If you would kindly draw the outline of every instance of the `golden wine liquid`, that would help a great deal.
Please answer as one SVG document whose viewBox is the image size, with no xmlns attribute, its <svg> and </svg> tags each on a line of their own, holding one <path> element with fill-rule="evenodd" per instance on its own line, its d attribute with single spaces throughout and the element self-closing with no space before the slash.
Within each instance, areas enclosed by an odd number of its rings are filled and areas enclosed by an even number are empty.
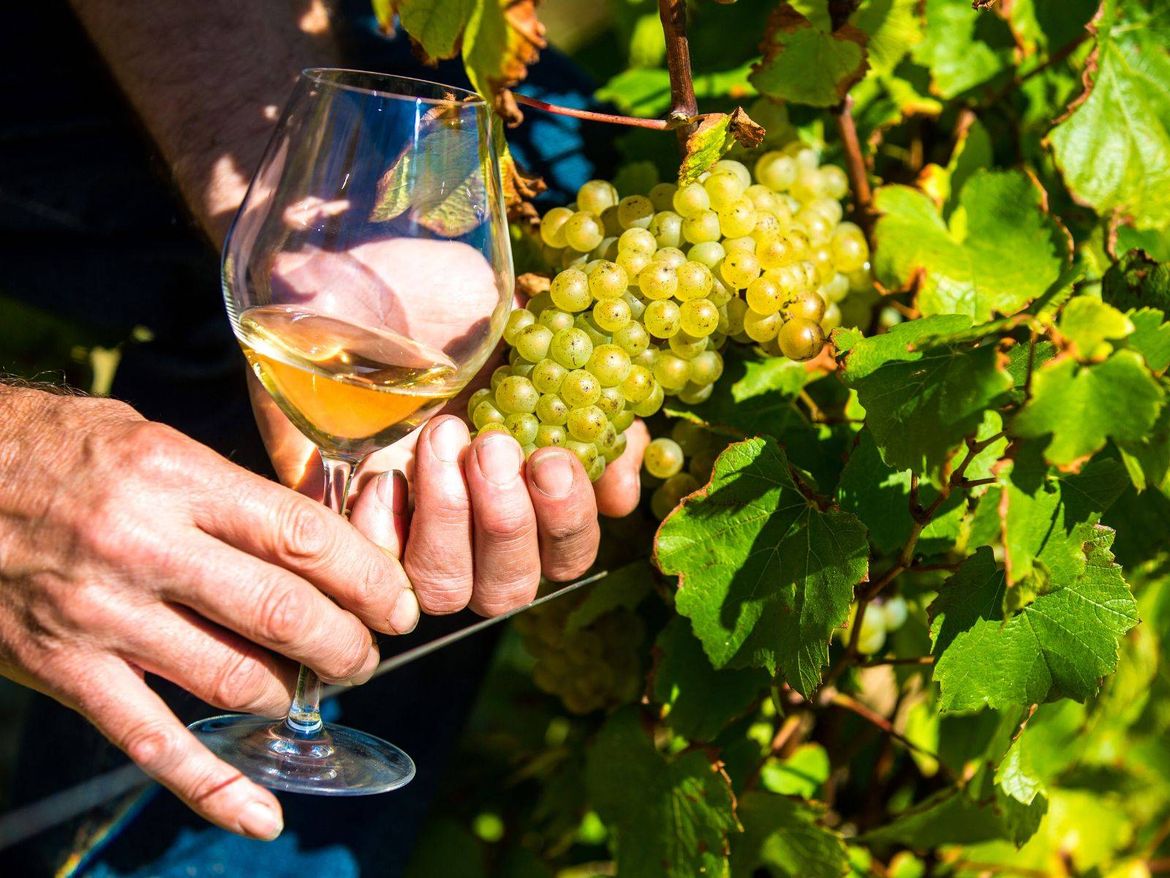
<svg viewBox="0 0 1170 878">
<path fill-rule="evenodd" d="M 390 444 L 410 432 L 459 391 L 456 366 L 444 354 L 390 332 L 371 330 L 294 306 L 256 306 L 241 313 L 236 332 L 249 364 L 284 413 L 323 451 L 360 457 Z"/>
</svg>

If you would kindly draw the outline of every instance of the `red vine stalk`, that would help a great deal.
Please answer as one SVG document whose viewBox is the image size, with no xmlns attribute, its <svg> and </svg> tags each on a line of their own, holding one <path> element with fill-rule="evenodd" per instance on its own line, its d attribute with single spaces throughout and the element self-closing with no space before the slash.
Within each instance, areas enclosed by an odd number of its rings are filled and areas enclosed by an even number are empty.
<svg viewBox="0 0 1170 878">
<path fill-rule="evenodd" d="M 674 124 L 683 123 L 677 130 L 680 148 L 685 153 L 686 142 L 694 127 L 692 121 L 699 113 L 694 89 L 688 40 L 686 32 L 686 11 L 685 0 L 659 0 L 658 7 L 666 44 L 666 59 L 670 83 L 672 105 L 668 117 Z"/>
<path fill-rule="evenodd" d="M 868 232 L 872 216 L 872 192 L 868 177 L 868 172 L 862 152 L 852 112 L 853 101 L 851 95 L 846 95 L 837 113 L 836 117 L 839 134 L 843 146 L 848 174 L 856 197 L 855 214 L 859 224 Z"/>
<path fill-rule="evenodd" d="M 651 119 L 604 113 L 574 108 L 553 104 L 517 93 L 513 93 L 513 97 L 516 103 L 554 114 L 561 115 L 596 122 L 657 130 L 668 130 L 671 126 L 667 121 L 659 119 Z"/>
</svg>

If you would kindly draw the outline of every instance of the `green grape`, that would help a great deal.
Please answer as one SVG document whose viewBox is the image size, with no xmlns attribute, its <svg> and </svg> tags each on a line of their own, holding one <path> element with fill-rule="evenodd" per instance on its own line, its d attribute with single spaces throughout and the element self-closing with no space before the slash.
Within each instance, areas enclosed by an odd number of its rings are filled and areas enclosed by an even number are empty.
<svg viewBox="0 0 1170 878">
<path fill-rule="evenodd" d="M 789 359 L 800 361 L 811 359 L 819 354 L 824 344 L 824 333 L 819 324 L 810 320 L 796 318 L 788 321 L 780 328 L 777 341 L 781 351 Z"/>
<path fill-rule="evenodd" d="M 701 487 L 698 481 L 688 473 L 680 472 L 665 481 L 653 494 L 651 500 L 651 508 L 654 515 L 661 519 L 670 514 L 683 498 L 697 490 Z"/>
<path fill-rule="evenodd" d="M 522 456 L 526 459 L 532 455 L 537 449 L 536 443 L 529 443 L 521 445 Z"/>
<path fill-rule="evenodd" d="M 612 387 L 603 387 L 600 395 L 595 405 L 603 411 L 607 418 L 611 420 L 626 407 L 626 401 L 619 387 L 615 386 Z"/>
<path fill-rule="evenodd" d="M 627 445 L 627 438 L 625 434 L 621 432 L 617 432 L 617 427 L 611 422 L 611 426 L 617 433 L 616 438 L 612 445 L 606 448 L 602 451 L 602 455 L 607 463 L 611 463 L 620 458 L 625 452 Z"/>
<path fill-rule="evenodd" d="M 638 356 L 648 349 L 650 342 L 650 337 L 644 326 L 632 321 L 613 333 L 613 342 L 619 345 L 632 358 Z"/>
<path fill-rule="evenodd" d="M 784 228 L 779 220 L 773 213 L 757 208 L 755 216 L 757 222 L 749 235 L 756 241 L 758 251 L 760 244 L 778 237 L 782 232 Z"/>
<path fill-rule="evenodd" d="M 653 374 L 656 381 L 664 390 L 677 391 L 685 386 L 690 377 L 690 366 L 687 360 L 669 353 L 662 353 L 656 358 L 653 368 Z"/>
<path fill-rule="evenodd" d="M 840 273 L 836 273 L 831 279 L 820 287 L 819 291 L 828 303 L 838 303 L 844 300 L 850 291 L 849 278 L 844 274 Z"/>
<path fill-rule="evenodd" d="M 708 209 L 691 215 L 682 220 L 682 234 L 686 241 L 692 244 L 698 244 L 718 241 L 721 236 L 721 232 L 718 214 L 714 210 Z"/>
<path fill-rule="evenodd" d="M 553 426 L 561 426 L 566 423 L 570 407 L 557 393 L 547 393 L 542 395 L 538 401 L 534 412 L 542 423 Z"/>
<path fill-rule="evenodd" d="M 750 235 L 756 225 L 756 209 L 749 198 L 740 198 L 739 200 L 717 212 L 723 236 L 730 237 L 738 237 Z"/>
<path fill-rule="evenodd" d="M 506 426 L 501 422 L 490 422 L 484 424 L 484 426 L 478 429 L 478 435 L 485 435 L 492 432 L 500 432 L 510 436 L 511 435 Z"/>
<path fill-rule="evenodd" d="M 718 277 L 714 277 L 712 286 L 706 297 L 714 304 L 720 308 L 728 303 L 732 299 L 736 297 L 737 293 Z"/>
<path fill-rule="evenodd" d="M 503 414 L 531 413 L 535 410 L 540 394 L 528 378 L 513 375 L 501 381 L 495 392 L 496 406 Z"/>
<path fill-rule="evenodd" d="M 716 446 L 698 452 L 691 458 L 688 467 L 689 474 L 700 482 L 705 482 L 710 479 L 717 459 L 723 448 Z"/>
<path fill-rule="evenodd" d="M 615 187 L 607 181 L 594 179 L 587 182 L 580 187 L 577 193 L 577 203 L 579 210 L 591 212 L 600 215 L 602 211 L 609 207 L 617 205 L 619 201 L 618 193 Z"/>
<path fill-rule="evenodd" d="M 662 300 L 671 298 L 676 292 L 678 285 L 678 276 L 676 270 L 664 262 L 656 260 L 644 268 L 638 276 L 638 287 L 644 296 L 653 300 Z"/>
<path fill-rule="evenodd" d="M 810 202 L 825 195 L 823 178 L 819 170 L 815 167 L 803 167 L 798 173 L 796 180 L 790 188 L 790 193 L 803 204 Z M 798 156 L 798 165 L 801 160 Z"/>
<path fill-rule="evenodd" d="M 693 382 L 688 382 L 686 386 L 677 392 L 677 398 L 682 402 L 689 405 L 696 405 L 706 401 L 711 395 L 714 388 L 710 385 L 700 385 Z"/>
<path fill-rule="evenodd" d="M 858 652 L 864 655 L 872 655 L 881 651 L 885 644 L 887 631 L 884 615 L 880 607 L 873 604 L 868 604 L 860 622 L 860 630 L 857 645 Z"/>
<path fill-rule="evenodd" d="M 530 379 L 531 374 L 534 368 L 535 364 L 521 360 L 512 366 L 512 373 L 519 376 Z"/>
<path fill-rule="evenodd" d="M 717 307 L 707 299 L 701 298 L 684 302 L 680 307 L 680 326 L 682 331 L 697 338 L 705 338 L 716 330 L 719 320 L 719 315 Z"/>
<path fill-rule="evenodd" d="M 538 317 L 537 322 L 541 325 L 548 327 L 555 334 L 563 330 L 571 328 L 574 324 L 575 319 L 573 314 L 559 309 L 555 307 L 550 307 L 543 310 Z"/>
<path fill-rule="evenodd" d="M 477 429 L 481 429 L 489 423 L 503 423 L 505 419 L 505 415 L 499 410 L 492 400 L 481 400 L 477 405 L 471 416 L 472 423 Z"/>
<path fill-rule="evenodd" d="M 691 246 L 687 254 L 689 260 L 695 261 L 704 265 L 710 270 L 714 270 L 726 255 L 726 250 L 719 241 L 708 241 Z"/>
<path fill-rule="evenodd" d="M 579 314 L 575 323 L 576 328 L 580 329 L 585 332 L 594 346 L 609 343 L 610 339 L 610 335 L 596 325 L 589 314 Z"/>
<path fill-rule="evenodd" d="M 564 226 L 567 220 L 573 215 L 573 211 L 563 207 L 554 207 L 545 214 L 540 223 L 540 237 L 545 244 L 554 248 L 562 248 L 566 246 L 564 231 Z"/>
<path fill-rule="evenodd" d="M 645 310 L 646 302 L 640 295 L 632 289 L 628 289 L 622 300 L 626 302 L 630 309 L 631 320 L 636 321 L 640 320 Z"/>
<path fill-rule="evenodd" d="M 722 243 L 727 254 L 735 252 L 741 252 L 755 255 L 756 243 L 755 239 L 749 236 L 724 238 Z"/>
<path fill-rule="evenodd" d="M 557 393 L 568 370 L 554 360 L 546 357 L 537 363 L 531 375 L 529 376 L 535 387 L 543 394 Z"/>
<path fill-rule="evenodd" d="M 762 315 L 749 309 L 745 314 L 743 324 L 745 334 L 753 341 L 762 343 L 776 337 L 781 325 L 781 318 L 778 314 Z"/>
<path fill-rule="evenodd" d="M 820 245 L 829 241 L 833 230 L 833 224 L 829 218 L 811 206 L 806 206 L 799 211 L 796 218 L 797 222 L 807 233 L 811 242 L 815 245 Z"/>
<path fill-rule="evenodd" d="M 722 210 L 730 206 L 741 198 L 746 190 L 748 185 L 738 175 L 724 171 L 713 173 L 702 183 L 710 199 L 711 206 L 715 210 Z"/>
<path fill-rule="evenodd" d="M 583 368 L 579 368 L 569 372 L 564 378 L 559 393 L 564 402 L 571 408 L 575 408 L 591 405 L 599 398 L 601 390 L 601 383 L 595 376 Z"/>
<path fill-rule="evenodd" d="M 655 214 L 647 229 L 655 236 L 656 243 L 660 248 L 680 246 L 683 240 L 682 228 L 684 222 L 681 216 L 671 211 L 662 211 Z"/>
<path fill-rule="evenodd" d="M 864 234 L 860 228 L 852 223 L 841 223 L 834 232 L 830 243 L 834 262 L 837 271 L 846 274 L 860 270 L 864 267 L 869 257 L 868 245 Z"/>
<path fill-rule="evenodd" d="M 712 436 L 702 425 L 680 418 L 674 422 L 671 431 L 671 439 L 678 444 L 684 455 L 691 456 L 708 447 L 712 444 Z"/>
<path fill-rule="evenodd" d="M 655 253 L 654 260 L 657 263 L 664 264 L 676 270 L 688 260 L 686 256 L 678 247 L 662 247 Z"/>
<path fill-rule="evenodd" d="M 524 308 L 538 317 L 546 309 L 553 306 L 550 293 L 547 290 L 531 297 Z"/>
<path fill-rule="evenodd" d="M 662 299 L 649 303 L 643 316 L 644 324 L 648 332 L 655 337 L 665 339 L 670 337 L 680 330 L 680 310 L 678 305 L 669 299 Z"/>
<path fill-rule="evenodd" d="M 723 360 L 721 354 L 715 350 L 708 350 L 702 352 L 690 360 L 690 380 L 697 385 L 712 385 L 721 377 L 723 370 Z"/>
<path fill-rule="evenodd" d="M 683 466 L 685 457 L 682 448 L 673 439 L 665 438 L 656 438 L 649 443 L 644 451 L 643 464 L 647 472 L 656 478 L 667 479 L 681 471 Z"/>
<path fill-rule="evenodd" d="M 710 209 L 710 197 L 701 183 L 692 183 L 677 189 L 672 200 L 673 210 L 683 217 L 687 218 L 698 215 Z"/>
<path fill-rule="evenodd" d="M 652 393 L 644 400 L 633 407 L 632 411 L 628 409 L 626 410 L 632 414 L 644 418 L 652 416 L 660 410 L 665 398 L 664 390 L 656 381 Z"/>
<path fill-rule="evenodd" d="M 819 323 L 824 316 L 826 304 L 824 300 L 817 292 L 805 289 L 796 293 L 788 303 L 783 307 L 788 319 L 802 319 Z"/>
<path fill-rule="evenodd" d="M 561 271 L 552 281 L 549 292 L 553 303 L 557 309 L 566 312 L 577 312 L 589 307 L 591 300 L 589 285 L 589 277 L 579 269 L 572 268 Z"/>
<path fill-rule="evenodd" d="M 601 212 L 600 216 L 606 237 L 597 249 L 601 249 L 605 247 L 606 241 L 616 238 L 621 234 L 622 228 L 616 206 L 611 206 L 606 208 Z"/>
<path fill-rule="evenodd" d="M 811 276 L 808 280 L 808 285 L 813 286 L 826 282 L 831 279 L 836 270 L 834 264 L 833 249 L 827 244 L 822 244 L 814 248 L 811 254 L 811 263 L 814 269 Z"/>
<path fill-rule="evenodd" d="M 605 237 L 603 224 L 598 215 L 582 210 L 575 213 L 565 223 L 563 229 L 567 246 L 580 253 L 588 253 L 598 246 Z"/>
<path fill-rule="evenodd" d="M 837 200 L 842 199 L 848 194 L 849 184 L 847 175 L 841 168 L 834 165 L 823 165 L 820 169 L 825 195 L 829 198 Z"/>
<path fill-rule="evenodd" d="M 568 369 L 578 369 L 585 365 L 592 353 L 593 344 L 588 335 L 581 329 L 574 327 L 561 330 L 554 335 L 550 345 L 549 353 L 552 358 L 561 365 Z"/>
<path fill-rule="evenodd" d="M 610 333 L 620 329 L 631 321 L 631 312 L 629 304 L 622 298 L 615 299 L 604 299 L 597 302 L 592 310 L 592 318 L 599 328 Z"/>
<path fill-rule="evenodd" d="M 534 443 L 538 448 L 554 446 L 558 447 L 564 446 L 568 439 L 568 434 L 566 429 L 562 426 L 552 424 L 542 423 L 537 430 Z"/>
<path fill-rule="evenodd" d="M 738 335 L 743 332 L 744 326 L 744 320 L 748 311 L 748 307 L 745 301 L 737 297 L 729 300 L 725 306 L 727 318 L 727 328 L 722 330 L 726 334 L 732 336 Z"/>
<path fill-rule="evenodd" d="M 545 325 L 536 324 L 526 328 L 517 337 L 514 343 L 516 352 L 527 361 L 534 364 L 545 358 L 554 332 Z"/>
<path fill-rule="evenodd" d="M 588 274 L 588 287 L 594 298 L 598 300 L 611 299 L 619 299 L 626 292 L 629 282 L 625 270 L 615 263 L 610 261 L 602 261 Z"/>
<path fill-rule="evenodd" d="M 667 182 L 655 184 L 649 191 L 648 196 L 656 211 L 672 210 L 673 198 L 678 188 L 676 184 Z"/>
<path fill-rule="evenodd" d="M 627 407 L 610 418 L 610 420 L 616 430 L 619 432 L 619 436 L 630 427 L 636 417 L 635 413 L 631 407 Z"/>
<path fill-rule="evenodd" d="M 657 249 L 657 243 L 653 234 L 645 228 L 635 227 L 625 230 L 618 240 L 618 246 L 619 252 L 633 252 L 643 254 L 651 258 Z"/>
<path fill-rule="evenodd" d="M 712 287 L 714 282 L 713 276 L 709 268 L 701 262 L 688 259 L 688 261 L 679 266 L 676 272 L 677 278 L 677 286 L 674 296 L 681 301 L 688 301 L 705 297 Z"/>
<path fill-rule="evenodd" d="M 738 289 L 745 288 L 760 275 L 761 267 L 760 262 L 754 254 L 742 251 L 730 252 L 721 264 L 720 271 L 722 278 L 731 286 Z"/>
<path fill-rule="evenodd" d="M 564 446 L 576 456 L 586 470 L 588 472 L 593 463 L 597 460 L 599 452 L 595 444 L 590 441 L 581 441 L 570 438 Z"/>
<path fill-rule="evenodd" d="M 673 510 L 677 504 L 677 500 L 667 492 L 660 486 L 652 493 L 650 501 L 650 507 L 652 515 L 659 520 L 665 519 Z"/>
<path fill-rule="evenodd" d="M 812 202 L 809 207 L 821 214 L 829 220 L 831 226 L 835 227 L 843 219 L 843 208 L 840 202 L 830 197 L 824 197 Z"/>
<path fill-rule="evenodd" d="M 534 443 L 540 423 L 538 419 L 533 414 L 525 413 L 508 414 L 503 422 L 513 437 L 522 445 Z"/>
<path fill-rule="evenodd" d="M 629 356 L 618 344 L 603 344 L 596 346 L 585 368 L 595 376 L 603 387 L 613 387 L 621 383 L 628 373 L 631 367 L 631 360 Z"/>
<path fill-rule="evenodd" d="M 631 283 L 635 281 L 640 273 L 651 261 L 651 257 L 643 253 L 630 250 L 620 251 L 616 259 L 617 264 L 627 273 L 627 277 L 631 279 Z"/>
<path fill-rule="evenodd" d="M 510 366 L 505 365 L 495 368 L 490 379 L 490 386 L 491 390 L 495 391 L 503 380 L 512 376 L 512 370 Z"/>
<path fill-rule="evenodd" d="M 597 439 L 595 443 L 604 459 L 608 450 L 614 447 L 617 441 L 618 433 L 611 422 L 607 422 L 606 426 L 601 436 Z M 622 401 L 623 406 L 625 401 Z"/>
<path fill-rule="evenodd" d="M 690 360 L 708 349 L 710 345 L 707 337 L 696 337 L 681 330 L 669 339 L 668 346 L 671 352 L 684 359 Z"/>
<path fill-rule="evenodd" d="M 780 207 L 781 203 L 774 192 L 766 186 L 760 183 L 752 183 L 745 191 L 744 196 L 750 200 L 757 211 L 763 212 L 775 219 L 775 213 Z"/>
<path fill-rule="evenodd" d="M 757 254 L 763 269 L 774 269 L 794 264 L 798 262 L 808 254 L 810 247 L 807 236 L 802 231 L 791 229 L 774 239 L 770 239 L 758 247 Z"/>
<path fill-rule="evenodd" d="M 883 613 L 886 630 L 891 632 L 900 629 L 907 620 L 909 612 L 907 603 L 904 597 L 897 595 L 878 605 Z"/>
<path fill-rule="evenodd" d="M 761 155 L 755 164 L 754 171 L 755 179 L 774 192 L 786 191 L 795 180 L 797 170 L 795 160 L 779 151 L 768 151 Z"/>
<path fill-rule="evenodd" d="M 503 338 L 507 344 L 514 345 L 516 336 L 523 330 L 536 322 L 536 315 L 525 309 L 516 309 L 509 313 L 503 333 Z"/>
<path fill-rule="evenodd" d="M 835 303 L 830 303 L 826 308 L 820 322 L 822 330 L 826 335 L 841 325 L 843 316 L 840 306 Z"/>
<path fill-rule="evenodd" d="M 467 414 L 469 419 L 473 417 L 475 409 L 481 402 L 493 400 L 493 391 L 488 387 L 477 389 L 468 400 L 467 409 Z"/>
<path fill-rule="evenodd" d="M 596 457 L 587 469 L 587 476 L 591 482 L 596 482 L 604 473 L 606 466 L 605 458 L 599 454 L 598 457 Z"/>
<path fill-rule="evenodd" d="M 633 195 L 622 199 L 618 204 L 617 211 L 618 219 L 623 229 L 640 228 L 646 229 L 655 215 L 655 209 L 649 198 L 641 195 Z"/>
<path fill-rule="evenodd" d="M 752 184 L 752 178 L 751 173 L 747 167 L 742 163 L 738 161 L 729 159 L 723 159 L 714 163 L 710 170 L 712 174 L 724 172 L 730 172 L 738 178 L 745 189 Z"/>
<path fill-rule="evenodd" d="M 637 404 L 649 397 L 654 387 L 654 378 L 652 372 L 644 366 L 634 364 L 630 369 L 620 384 L 619 389 L 624 399 L 630 403 Z"/>
<path fill-rule="evenodd" d="M 765 275 L 758 278 L 748 285 L 745 295 L 745 299 L 749 308 L 753 311 L 761 315 L 775 314 L 787 299 L 779 284 L 772 278 Z"/>
<path fill-rule="evenodd" d="M 582 268 L 590 258 L 589 252 L 579 252 L 567 246 L 561 253 L 561 257 L 559 263 L 561 269 L 576 268 Z"/>
<path fill-rule="evenodd" d="M 853 272 L 846 272 L 850 286 L 850 292 L 858 293 L 871 291 L 873 287 L 872 273 L 868 262 L 864 267 Z"/>
<path fill-rule="evenodd" d="M 608 423 L 608 419 L 603 411 L 597 405 L 590 405 L 579 407 L 574 407 L 569 413 L 568 420 L 566 425 L 569 433 L 575 440 L 583 442 L 595 442 L 603 433 Z"/>
<path fill-rule="evenodd" d="M 589 255 L 592 261 L 603 260 L 611 262 L 615 260 L 619 252 L 617 235 L 612 235 L 605 238 Z"/>
</svg>

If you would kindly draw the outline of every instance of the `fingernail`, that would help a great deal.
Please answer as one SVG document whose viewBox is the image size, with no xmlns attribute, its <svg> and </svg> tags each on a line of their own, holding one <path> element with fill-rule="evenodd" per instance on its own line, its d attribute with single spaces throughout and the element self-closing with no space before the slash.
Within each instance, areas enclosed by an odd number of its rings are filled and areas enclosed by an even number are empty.
<svg viewBox="0 0 1170 878">
<path fill-rule="evenodd" d="M 408 485 L 404 474 L 400 471 L 395 470 L 381 474 L 377 481 L 377 496 L 379 500 L 385 507 L 390 508 L 395 516 L 403 516 L 408 510 Z"/>
<path fill-rule="evenodd" d="M 532 478 L 537 488 L 543 493 L 553 499 L 562 499 L 570 495 L 574 482 L 574 472 L 567 453 L 557 452 L 548 452 L 538 457 L 532 468 Z"/>
<path fill-rule="evenodd" d="M 439 460 L 449 463 L 456 463 L 467 441 L 466 431 L 461 422 L 454 418 L 448 418 L 440 423 L 431 434 L 431 444 L 433 453 Z"/>
<path fill-rule="evenodd" d="M 476 455 L 479 466 L 487 480 L 499 486 L 509 485 L 518 477 L 522 461 L 522 451 L 518 443 L 512 437 L 502 434 L 489 434 L 476 445 Z"/>
<path fill-rule="evenodd" d="M 407 634 L 411 632 L 417 627 L 420 617 L 420 606 L 415 592 L 409 588 L 404 588 L 397 599 L 389 621 L 392 630 L 401 634 Z"/>
<path fill-rule="evenodd" d="M 244 832 L 255 838 L 270 841 L 278 837 L 283 829 L 283 821 L 279 813 L 268 804 L 260 801 L 252 801 L 245 806 L 239 817 L 239 823 Z"/>
</svg>

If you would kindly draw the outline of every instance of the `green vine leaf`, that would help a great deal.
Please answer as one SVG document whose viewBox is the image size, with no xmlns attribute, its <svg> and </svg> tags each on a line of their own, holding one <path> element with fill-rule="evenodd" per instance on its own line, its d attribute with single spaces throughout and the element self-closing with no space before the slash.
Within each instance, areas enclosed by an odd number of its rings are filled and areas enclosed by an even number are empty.
<svg viewBox="0 0 1170 878">
<path fill-rule="evenodd" d="M 1114 532 L 1098 525 L 1085 545 L 1086 569 L 1077 579 L 1064 583 L 1054 583 L 1019 612 L 1005 618 L 1004 607 L 1008 598 L 1005 574 L 997 568 L 991 548 L 979 548 L 943 586 L 930 608 L 936 662 L 933 675 L 941 690 L 939 706 L 942 712 L 969 712 L 987 708 L 1007 710 L 1064 697 L 1082 701 L 1096 693 L 1102 678 L 1117 668 L 1119 639 L 1138 622 L 1137 606 L 1110 550 Z"/>
<path fill-rule="evenodd" d="M 1027 175 L 1018 171 L 981 171 L 969 177 L 959 196 L 959 205 L 946 222 L 932 201 L 921 192 L 902 185 L 883 186 L 875 195 L 875 206 L 881 216 L 874 229 L 876 248 L 874 267 L 878 280 L 891 289 L 918 285 L 918 307 L 924 316 L 959 313 L 968 315 L 975 321 L 986 321 L 994 314 L 1012 315 L 1043 294 L 1059 276 L 1067 258 L 1067 242 L 1057 222 L 1046 213 L 1044 192 Z"/>
<path fill-rule="evenodd" d="M 707 115 L 687 139 L 684 156 L 679 169 L 679 184 L 683 185 L 693 182 L 738 143 L 750 149 L 759 145 L 764 138 L 765 130 L 753 121 L 742 108 L 736 108 L 731 114 Z"/>
<path fill-rule="evenodd" d="M 437 60 L 453 58 L 458 53 L 459 41 L 471 15 L 480 0 L 393 0 L 391 4 L 402 26 L 429 59 Z"/>
<path fill-rule="evenodd" d="M 787 457 L 773 440 L 754 439 L 732 445 L 717 459 L 711 483 L 687 500 L 663 522 L 656 539 L 655 559 L 662 572 L 680 577 L 676 608 L 688 618 L 714 668 L 763 667 L 782 674 L 795 689 L 808 696 L 817 688 L 828 657 L 828 643 L 833 629 L 844 623 L 856 584 L 865 578 L 868 566 L 868 547 L 863 526 L 852 514 L 822 510 L 798 488 L 790 472 Z"/>
<path fill-rule="evenodd" d="M 951 314 L 903 323 L 884 334 L 865 339 L 858 331 L 838 331 L 833 338 L 843 355 L 844 381 L 857 390 L 859 400 L 866 411 L 866 421 L 886 463 L 894 469 L 922 473 L 936 470 L 965 438 L 975 433 L 983 419 L 983 411 L 1010 389 L 1013 383 L 993 343 L 932 345 L 932 337 L 970 329 L 970 319 Z"/>
<path fill-rule="evenodd" d="M 944 0 L 925 0 L 926 37 L 913 51 L 914 60 L 930 69 L 933 93 L 949 99 L 986 82 L 1007 69 L 1011 62 L 1014 41 L 1008 25 L 995 16 L 978 13 L 967 4 Z"/>
<path fill-rule="evenodd" d="M 1073 196 L 1103 215 L 1119 212 L 1130 217 L 1138 229 L 1155 228 L 1170 222 L 1170 50 L 1170 24 L 1163 8 L 1146 9 L 1142 3 L 1106 0 L 1091 29 L 1096 34 L 1096 47 L 1085 67 L 1085 92 L 1075 100 L 1068 114 L 1049 134 L 1055 159 Z"/>
<path fill-rule="evenodd" d="M 701 751 L 692 751 L 670 759 L 662 757 L 640 725 L 637 709 L 628 707 L 609 717 L 588 754 L 586 776 L 588 794 L 599 815 L 617 836 L 617 873 L 630 878 L 693 878 L 697 875 L 725 878 L 729 875 L 728 833 L 739 828 L 735 815 L 734 799 L 728 778 Z"/>
<path fill-rule="evenodd" d="M 1127 252 L 1115 263 L 1108 268 L 1102 279 L 1102 299 L 1122 310 L 1150 307 L 1170 313 L 1170 263 L 1160 263 L 1141 250 L 1134 249 Z"/>
<path fill-rule="evenodd" d="M 774 99 L 820 107 L 832 106 L 843 100 L 851 87 L 863 77 L 868 66 L 865 53 L 866 34 L 852 24 L 847 23 L 833 31 L 828 20 L 825 0 L 811 4 L 811 20 L 787 2 L 781 2 L 769 17 L 761 47 L 763 58 L 753 69 L 749 80 L 763 94 Z"/>
<path fill-rule="evenodd" d="M 1129 317 L 1134 327 L 1134 331 L 1127 339 L 1127 347 L 1138 352 L 1145 359 L 1147 367 L 1154 373 L 1160 375 L 1170 368 L 1170 323 L 1167 322 L 1163 311 L 1149 308 L 1129 312 Z"/>
<path fill-rule="evenodd" d="M 744 831 L 732 841 L 731 878 L 751 878 L 761 867 L 777 878 L 838 878 L 849 873 L 848 853 L 841 835 L 823 826 L 824 808 L 812 803 L 762 792 L 755 791 L 744 794 L 739 804 L 739 814 Z"/>
<path fill-rule="evenodd" d="M 908 52 L 923 40 L 923 23 L 917 11 L 919 0 L 864 0 L 850 19 L 850 23 L 867 35 L 867 56 L 872 69 L 877 73 L 885 75 L 891 74 Z"/>
</svg>

